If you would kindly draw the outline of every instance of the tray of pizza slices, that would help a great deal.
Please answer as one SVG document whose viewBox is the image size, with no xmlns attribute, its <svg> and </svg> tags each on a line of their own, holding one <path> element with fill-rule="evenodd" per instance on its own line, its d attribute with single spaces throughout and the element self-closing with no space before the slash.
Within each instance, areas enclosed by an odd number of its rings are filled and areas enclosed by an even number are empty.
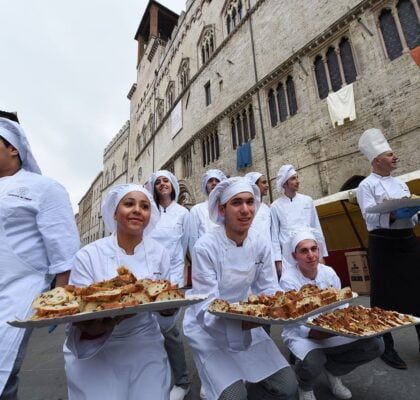
<svg viewBox="0 0 420 400">
<path fill-rule="evenodd" d="M 272 295 L 257 295 L 251 294 L 246 301 L 241 301 L 237 303 L 230 303 L 221 299 L 216 299 L 209 305 L 208 310 L 210 313 L 220 317 L 252 322 L 259 324 L 271 324 L 284 325 L 305 320 L 309 317 L 331 309 L 349 303 L 358 297 L 357 293 L 353 293 L 349 287 L 338 290 L 333 287 L 322 289 L 312 284 L 303 285 L 300 290 L 293 290 L 285 292 L 279 291 Z"/>
<path fill-rule="evenodd" d="M 399 329 L 415 325 L 420 323 L 420 318 L 405 314 L 402 314 L 395 311 L 388 311 L 377 307 L 369 308 L 359 305 L 335 310 L 315 317 L 309 320 L 305 325 L 313 329 L 340 336 L 357 339 L 374 337 L 389 332 Z"/>
<path fill-rule="evenodd" d="M 398 199 L 386 199 L 381 203 L 366 209 L 366 213 L 388 213 L 397 210 L 398 208 L 413 207 L 420 207 L 420 196 L 413 194 L 409 197 L 406 197 Z"/>
<path fill-rule="evenodd" d="M 67 285 L 63 287 L 57 287 L 38 296 L 31 304 L 35 312 L 29 319 L 25 320 L 16 319 L 8 322 L 12 326 L 22 328 L 40 328 L 46 326 L 104 318 L 110 318 L 122 315 L 168 310 L 187 306 L 206 300 L 207 295 L 186 295 L 168 280 L 137 279 L 132 272 L 121 265 L 117 270 L 117 276 L 111 279 L 93 283 L 86 287 L 81 288 L 71 285 Z"/>
</svg>

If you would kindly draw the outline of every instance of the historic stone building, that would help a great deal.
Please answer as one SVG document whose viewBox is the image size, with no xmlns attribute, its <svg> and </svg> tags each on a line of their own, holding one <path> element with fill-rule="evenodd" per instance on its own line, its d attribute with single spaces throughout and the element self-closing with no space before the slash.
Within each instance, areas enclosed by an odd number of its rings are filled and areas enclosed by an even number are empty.
<svg viewBox="0 0 420 400">
<path fill-rule="evenodd" d="M 163 168 L 171 170 L 179 178 L 181 189 L 180 203 L 188 206 L 203 200 L 199 190 L 200 177 L 207 168 L 220 168 L 228 175 L 242 175 L 253 170 L 266 174 L 270 179 L 272 200 L 277 197 L 274 183 L 277 170 L 284 163 L 292 163 L 300 173 L 302 192 L 318 198 L 355 186 L 369 171 L 368 161 L 358 152 L 357 144 L 360 134 L 369 127 L 380 127 L 401 159 L 399 175 L 419 169 L 420 163 L 417 149 L 420 137 L 420 115 L 418 106 L 420 94 L 419 0 L 298 0 L 292 1 L 270 0 L 187 0 L 185 12 L 178 15 L 156 1 L 150 0 L 135 35 L 138 44 L 137 79 L 128 93 L 130 101 L 130 123 L 124 134 L 118 135 L 105 150 L 102 192 L 113 183 L 123 181 L 144 183 L 153 171 Z M 356 118 L 345 119 L 342 125 L 333 125 L 327 105 L 330 97 L 352 84 Z M 89 212 L 81 207 L 79 214 L 83 224 L 83 212 Z"/>
</svg>

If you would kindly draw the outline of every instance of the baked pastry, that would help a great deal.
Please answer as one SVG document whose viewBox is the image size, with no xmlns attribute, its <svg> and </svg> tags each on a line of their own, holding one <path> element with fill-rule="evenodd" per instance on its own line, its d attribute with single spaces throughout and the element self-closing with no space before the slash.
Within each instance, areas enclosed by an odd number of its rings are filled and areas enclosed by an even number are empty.
<svg viewBox="0 0 420 400">
<path fill-rule="evenodd" d="M 181 292 L 177 289 L 169 289 L 158 294 L 155 299 L 155 302 L 166 301 L 184 299 L 184 296 L 182 292 Z"/>
<path fill-rule="evenodd" d="M 148 285 L 146 289 L 146 293 L 152 298 L 154 298 L 162 292 L 170 289 L 171 285 L 169 281 L 161 279 L 162 280 L 154 281 Z"/>
</svg>

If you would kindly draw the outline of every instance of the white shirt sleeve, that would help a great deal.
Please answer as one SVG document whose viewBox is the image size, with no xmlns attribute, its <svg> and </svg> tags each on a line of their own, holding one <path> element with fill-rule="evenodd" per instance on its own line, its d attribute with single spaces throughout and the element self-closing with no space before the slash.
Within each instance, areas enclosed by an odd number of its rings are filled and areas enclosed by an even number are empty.
<svg viewBox="0 0 420 400">
<path fill-rule="evenodd" d="M 281 261 L 282 259 L 282 254 L 280 240 L 280 231 L 281 227 L 280 224 L 280 220 L 277 214 L 276 208 L 277 207 L 272 205 L 270 209 L 271 219 L 271 231 L 272 245 L 273 257 L 274 261 Z"/>
<path fill-rule="evenodd" d="M 40 201 L 40 209 L 37 218 L 38 227 L 42 237 L 50 264 L 49 269 L 49 274 L 56 274 L 70 270 L 72 265 L 75 254 L 78 251 L 80 243 L 74 215 L 70 204 L 69 197 L 65 189 L 56 182 L 46 189 Z"/>
</svg>

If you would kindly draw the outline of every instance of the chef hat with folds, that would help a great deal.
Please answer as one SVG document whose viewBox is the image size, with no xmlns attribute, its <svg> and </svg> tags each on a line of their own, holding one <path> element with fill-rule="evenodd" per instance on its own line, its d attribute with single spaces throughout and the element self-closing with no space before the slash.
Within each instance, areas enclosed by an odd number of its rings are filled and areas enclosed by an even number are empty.
<svg viewBox="0 0 420 400">
<path fill-rule="evenodd" d="M 372 128 L 365 131 L 361 136 L 358 143 L 358 147 L 361 152 L 367 157 L 370 163 L 378 156 L 383 153 L 392 150 L 383 134 L 378 128 Z"/>
<path fill-rule="evenodd" d="M 260 205 L 260 191 L 257 186 L 249 181 L 249 179 L 242 177 L 231 177 L 219 183 L 212 191 L 209 196 L 208 209 L 209 207 L 209 214 L 211 221 L 219 225 L 224 225 L 224 218 L 219 215 L 219 205 L 225 204 L 233 197 L 239 193 L 246 192 L 250 192 L 254 196 L 256 208 L 256 213 Z"/>
<path fill-rule="evenodd" d="M 158 178 L 163 176 L 169 179 L 171 183 L 173 189 L 175 193 L 175 199 L 173 200 L 177 201 L 178 200 L 179 192 L 180 192 L 179 185 L 178 181 L 174 174 L 173 175 L 170 171 L 164 170 L 160 170 L 155 172 L 149 177 L 149 178 L 145 186 L 154 196 L 155 192 L 155 183 Z"/>
<path fill-rule="evenodd" d="M 114 217 L 117 209 L 118 205 L 125 195 L 131 192 L 140 192 L 145 194 L 151 205 L 151 214 L 149 222 L 142 235 L 146 235 L 152 231 L 156 225 L 160 217 L 160 213 L 150 192 L 141 185 L 133 184 L 120 184 L 112 187 L 107 193 L 102 203 L 102 207 L 101 212 L 105 226 L 110 232 L 114 233 L 117 228 L 117 223 Z"/>
<path fill-rule="evenodd" d="M 23 130 L 19 124 L 15 122 L 5 118 L 0 118 L 0 136 L 10 143 L 13 147 L 17 149 L 22 163 L 22 168 L 28 171 L 36 173 L 42 175 L 41 171 L 32 153 L 29 143 Z"/>
<path fill-rule="evenodd" d="M 309 227 L 304 228 L 299 228 L 293 229 L 289 232 L 288 239 L 286 243 L 286 251 L 288 255 L 295 252 L 297 246 L 301 241 L 309 239 L 314 240 L 317 244 L 320 249 L 324 243 L 324 239 L 321 233 L 317 230 Z"/>
<path fill-rule="evenodd" d="M 282 166 L 279 170 L 277 174 L 277 179 L 276 186 L 277 190 L 279 193 L 283 193 L 284 191 L 283 185 L 287 182 L 288 178 L 289 179 L 297 173 L 295 169 L 292 165 L 288 164 Z"/>
<path fill-rule="evenodd" d="M 219 180 L 219 182 L 223 181 L 223 180 L 227 179 L 225 175 L 221 170 L 215 169 L 211 169 L 207 171 L 202 175 L 200 188 L 202 193 L 207 196 L 208 196 L 207 190 L 206 188 L 207 184 L 210 179 L 215 178 Z"/>
<path fill-rule="evenodd" d="M 256 184 L 257 182 L 263 174 L 258 172 L 250 172 L 245 175 L 245 178 L 249 179 L 252 183 Z"/>
</svg>

